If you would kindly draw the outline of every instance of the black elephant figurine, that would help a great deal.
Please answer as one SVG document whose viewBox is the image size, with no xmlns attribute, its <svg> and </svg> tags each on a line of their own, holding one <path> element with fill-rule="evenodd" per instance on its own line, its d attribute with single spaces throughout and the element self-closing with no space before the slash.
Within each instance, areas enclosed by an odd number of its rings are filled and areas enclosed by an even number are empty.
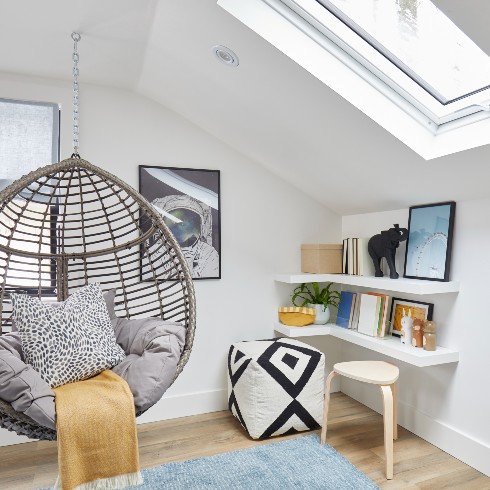
<svg viewBox="0 0 490 490">
<path fill-rule="evenodd" d="M 381 258 L 385 257 L 390 270 L 390 279 L 397 279 L 400 275 L 396 272 L 395 259 L 396 249 L 398 248 L 399 242 L 404 241 L 408 238 L 408 228 L 400 228 L 398 224 L 394 224 L 394 228 L 391 228 L 371 237 L 368 243 L 368 251 L 374 263 L 376 277 L 382 277 L 383 273 L 380 267 Z"/>
</svg>

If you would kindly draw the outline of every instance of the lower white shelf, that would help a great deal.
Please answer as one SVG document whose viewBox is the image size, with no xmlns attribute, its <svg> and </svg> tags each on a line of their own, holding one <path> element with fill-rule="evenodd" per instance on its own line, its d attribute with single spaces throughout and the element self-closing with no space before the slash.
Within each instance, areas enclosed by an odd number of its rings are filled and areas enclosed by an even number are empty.
<svg viewBox="0 0 490 490">
<path fill-rule="evenodd" d="M 425 351 L 424 349 L 402 344 L 398 338 L 381 339 L 361 334 L 356 331 L 351 330 L 340 327 L 334 324 L 320 325 L 314 325 L 303 327 L 292 327 L 276 322 L 274 326 L 275 331 L 289 337 L 299 337 L 325 335 L 329 335 L 355 344 L 419 367 L 424 367 L 457 362 L 459 361 L 459 352 L 438 346 L 436 351 Z"/>
</svg>

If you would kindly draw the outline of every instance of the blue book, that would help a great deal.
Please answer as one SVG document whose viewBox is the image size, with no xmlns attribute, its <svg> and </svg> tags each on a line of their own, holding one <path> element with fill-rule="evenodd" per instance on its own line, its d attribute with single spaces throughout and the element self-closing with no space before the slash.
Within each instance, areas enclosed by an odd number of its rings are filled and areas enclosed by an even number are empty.
<svg viewBox="0 0 490 490">
<path fill-rule="evenodd" d="M 341 327 L 346 328 L 350 328 L 352 320 L 353 313 L 356 297 L 356 293 L 348 291 L 341 291 L 341 298 L 338 310 L 336 324 Z"/>
</svg>

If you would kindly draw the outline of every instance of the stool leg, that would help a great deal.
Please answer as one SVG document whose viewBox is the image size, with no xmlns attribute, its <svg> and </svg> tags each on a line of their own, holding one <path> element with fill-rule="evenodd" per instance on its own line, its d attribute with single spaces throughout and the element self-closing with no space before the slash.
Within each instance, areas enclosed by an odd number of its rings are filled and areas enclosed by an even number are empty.
<svg viewBox="0 0 490 490">
<path fill-rule="evenodd" d="M 337 373 L 333 370 L 328 376 L 326 381 L 325 392 L 324 407 L 323 422 L 321 434 L 321 444 L 324 444 L 326 439 L 328 410 L 329 408 L 330 394 L 331 384 L 332 380 Z"/>
<path fill-rule="evenodd" d="M 397 422 L 397 387 L 396 383 L 393 383 L 390 387 L 392 392 L 393 402 L 393 438 L 395 441 L 398 437 Z"/>
<path fill-rule="evenodd" d="M 386 475 L 387 479 L 393 479 L 393 400 L 392 391 L 389 385 L 385 385 L 380 387 L 383 396 L 384 414 L 384 439 L 385 453 Z"/>
</svg>

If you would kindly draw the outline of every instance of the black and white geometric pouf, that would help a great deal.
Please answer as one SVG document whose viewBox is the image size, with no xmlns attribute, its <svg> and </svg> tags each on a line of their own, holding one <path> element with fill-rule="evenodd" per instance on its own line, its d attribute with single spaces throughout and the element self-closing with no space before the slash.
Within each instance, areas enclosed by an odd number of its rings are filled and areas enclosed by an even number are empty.
<svg viewBox="0 0 490 490">
<path fill-rule="evenodd" d="M 245 429 L 254 440 L 296 431 L 311 430 L 321 426 L 323 414 L 324 390 L 324 354 L 311 346 L 290 338 L 276 338 L 278 339 L 242 342 L 234 344 L 230 347 L 228 359 L 228 386 L 229 408 Z"/>
</svg>

